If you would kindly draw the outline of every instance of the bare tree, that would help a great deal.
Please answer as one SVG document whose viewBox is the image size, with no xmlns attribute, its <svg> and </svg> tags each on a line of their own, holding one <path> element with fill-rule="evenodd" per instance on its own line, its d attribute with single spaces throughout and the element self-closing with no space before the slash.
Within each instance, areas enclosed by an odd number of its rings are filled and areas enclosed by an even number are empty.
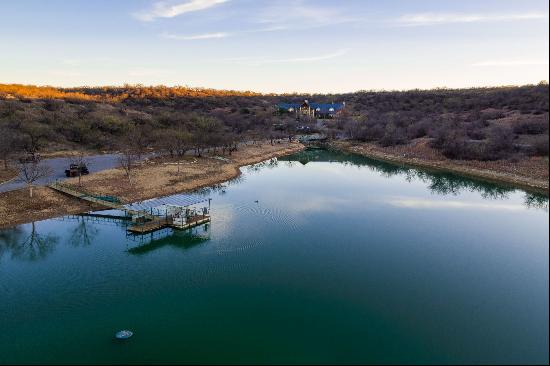
<svg viewBox="0 0 550 366">
<path fill-rule="evenodd" d="M 29 197 L 33 198 L 33 192 L 34 184 L 37 180 L 48 177 L 53 173 L 50 167 L 46 166 L 41 162 L 39 157 L 35 155 L 34 158 L 23 159 L 19 160 L 17 167 L 19 174 L 19 179 L 27 184 L 29 191 Z"/>
<path fill-rule="evenodd" d="M 78 168 L 78 186 L 81 186 L 82 171 L 83 167 L 87 166 L 87 160 L 85 157 L 84 153 L 80 152 L 78 152 L 69 157 L 69 164 L 72 165 L 76 165 Z"/>
<path fill-rule="evenodd" d="M 193 137 L 191 133 L 185 129 L 179 128 L 178 130 L 174 131 L 174 137 L 176 144 L 177 149 L 176 149 L 178 157 L 179 156 L 184 156 L 187 150 L 188 150 L 192 148 L 193 141 Z"/>
<path fill-rule="evenodd" d="M 157 152 L 161 152 L 167 154 L 172 158 L 176 155 L 178 148 L 176 139 L 174 135 L 174 130 L 170 129 L 160 130 L 155 131 L 154 136 L 155 141 L 154 146 Z"/>
<path fill-rule="evenodd" d="M 295 120 L 289 119 L 286 124 L 286 126 L 285 130 L 288 137 L 288 141 L 291 143 L 296 133 L 297 125 L 297 124 Z"/>
<path fill-rule="evenodd" d="M 136 166 L 138 161 L 140 161 L 146 150 L 150 140 L 154 137 L 152 133 L 148 134 L 146 133 L 144 128 L 137 127 L 119 141 L 119 147 L 121 152 L 118 159 L 120 166 L 124 171 L 129 183 L 132 184 L 132 173 Z"/>
<path fill-rule="evenodd" d="M 152 143 L 154 139 L 154 135 L 152 130 L 150 126 L 146 125 L 142 125 L 136 124 L 127 134 L 125 138 L 127 146 L 132 148 L 134 156 L 135 154 L 139 161 L 146 153 L 148 148 Z"/>
<path fill-rule="evenodd" d="M 130 184 L 132 183 L 131 176 L 132 178 L 132 173 L 139 159 L 139 153 L 137 153 L 131 148 L 126 148 L 122 150 L 118 160 L 120 165 L 123 169 L 128 180 Z"/>
<path fill-rule="evenodd" d="M 0 125 L 0 157 L 3 161 L 4 169 L 5 170 L 9 169 L 8 162 L 12 156 L 16 154 L 19 149 L 19 142 L 17 133 L 13 129 L 6 125 Z"/>
<path fill-rule="evenodd" d="M 32 160 L 36 160 L 39 159 L 38 154 L 41 149 L 45 145 L 47 141 L 48 129 L 38 124 L 30 124 L 22 128 L 23 135 L 22 138 L 22 147 Z"/>
<path fill-rule="evenodd" d="M 230 132 L 230 133 L 223 134 L 221 143 L 222 147 L 222 155 L 226 155 L 228 152 L 230 156 L 235 149 L 236 151 L 236 145 L 238 141 L 238 136 L 234 133 Z"/>
<path fill-rule="evenodd" d="M 202 156 L 202 149 L 206 148 L 210 146 L 215 146 L 218 141 L 218 136 L 221 132 L 223 128 L 221 121 L 215 118 L 203 117 L 199 117 L 192 120 L 193 140 L 196 156 Z"/>
</svg>

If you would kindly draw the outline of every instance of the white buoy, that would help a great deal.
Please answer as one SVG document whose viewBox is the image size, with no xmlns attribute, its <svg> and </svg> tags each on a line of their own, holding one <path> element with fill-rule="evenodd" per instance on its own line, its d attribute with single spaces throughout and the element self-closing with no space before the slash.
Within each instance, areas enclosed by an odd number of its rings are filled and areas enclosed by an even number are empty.
<svg viewBox="0 0 550 366">
<path fill-rule="evenodd" d="M 115 337 L 118 339 L 127 339 L 133 336 L 133 332 L 129 330 L 121 330 L 115 334 Z"/>
</svg>

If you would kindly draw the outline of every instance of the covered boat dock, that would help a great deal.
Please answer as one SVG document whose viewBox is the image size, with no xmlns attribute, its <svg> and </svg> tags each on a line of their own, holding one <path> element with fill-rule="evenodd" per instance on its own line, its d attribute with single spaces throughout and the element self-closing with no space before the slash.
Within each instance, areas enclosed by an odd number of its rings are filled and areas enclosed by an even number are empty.
<svg viewBox="0 0 550 366">
<path fill-rule="evenodd" d="M 132 216 L 133 225 L 128 228 L 129 232 L 135 234 L 146 234 L 166 228 L 171 228 L 179 230 L 185 230 L 210 222 L 210 209 L 211 199 L 203 197 L 190 195 L 177 195 L 166 197 L 153 199 L 127 205 L 123 206 L 129 211 L 142 213 L 137 215 Z"/>
</svg>

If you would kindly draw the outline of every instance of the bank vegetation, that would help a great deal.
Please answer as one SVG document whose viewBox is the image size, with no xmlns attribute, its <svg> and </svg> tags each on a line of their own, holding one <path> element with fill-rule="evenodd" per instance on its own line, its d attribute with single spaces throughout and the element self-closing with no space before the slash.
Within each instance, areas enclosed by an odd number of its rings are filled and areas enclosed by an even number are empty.
<svg viewBox="0 0 550 366">
<path fill-rule="evenodd" d="M 60 88 L 17 85 L 0 85 L 0 156 L 6 177 L 12 176 L 15 163 L 21 159 L 37 160 L 46 154 L 62 151 L 119 151 L 125 156 L 120 165 L 126 168 L 126 177 L 131 181 L 131 169 L 144 154 L 155 152 L 171 158 L 180 157 L 191 152 L 199 158 L 206 149 L 213 149 L 218 155 L 231 156 L 242 142 L 292 140 L 297 134 L 320 132 L 333 141 L 345 140 L 356 145 L 370 146 L 389 154 L 413 155 L 420 160 L 445 160 L 451 164 L 455 163 L 548 181 L 549 119 L 549 91 L 547 83 L 517 87 L 391 91 L 365 91 L 335 95 L 265 94 L 197 88 L 131 85 L 119 87 Z M 280 115 L 274 106 L 281 102 L 298 102 L 306 99 L 318 102 L 346 102 L 346 109 L 334 119 L 318 121 L 304 117 L 297 121 L 293 115 Z"/>
</svg>

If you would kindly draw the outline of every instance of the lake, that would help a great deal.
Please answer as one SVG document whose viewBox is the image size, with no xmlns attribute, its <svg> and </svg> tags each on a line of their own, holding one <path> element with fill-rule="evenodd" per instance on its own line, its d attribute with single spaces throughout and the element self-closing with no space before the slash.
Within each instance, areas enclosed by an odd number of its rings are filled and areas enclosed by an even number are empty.
<svg viewBox="0 0 550 366">
<path fill-rule="evenodd" d="M 321 150 L 308 150 L 294 155 L 243 168 L 242 177 L 196 194 L 212 197 L 212 224 L 184 232 L 163 231 L 144 237 L 128 237 L 124 221 L 73 216 L 22 225 L 0 232 L 0 363 L 425 363 L 549 363 L 549 253 L 548 198 L 443 173 L 429 173 L 374 161 L 366 158 Z M 129 328 L 135 335 L 126 341 L 115 341 L 114 333 Z"/>
</svg>

